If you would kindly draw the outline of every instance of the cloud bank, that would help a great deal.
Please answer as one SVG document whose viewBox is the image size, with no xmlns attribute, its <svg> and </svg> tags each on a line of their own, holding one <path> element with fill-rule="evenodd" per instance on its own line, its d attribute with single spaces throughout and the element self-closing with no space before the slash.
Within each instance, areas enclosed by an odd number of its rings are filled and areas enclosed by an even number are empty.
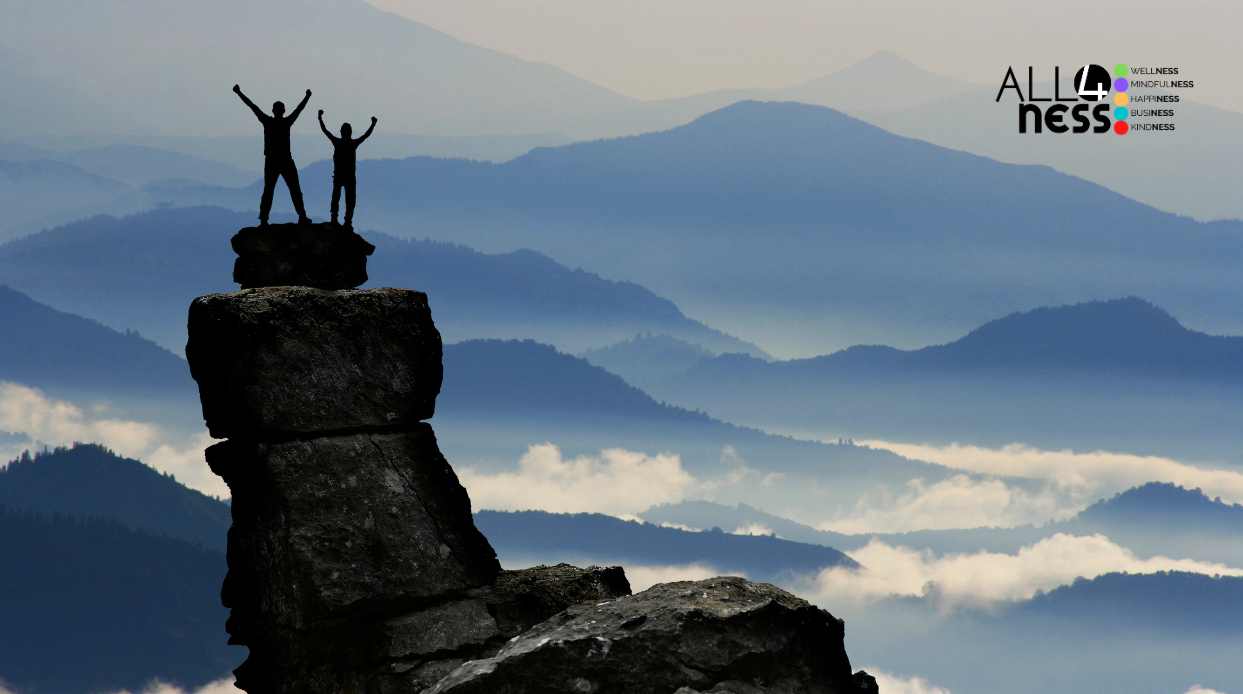
<svg viewBox="0 0 1243 694">
<path fill-rule="evenodd" d="M 963 473 L 930 485 L 921 479 L 910 480 L 901 493 L 895 494 L 885 488 L 860 498 L 852 513 L 817 525 L 819 529 L 845 533 L 859 534 L 976 527 L 1010 527 L 1064 519 L 1072 516 L 1086 505 L 1078 495 L 1070 495 L 1052 485 L 1034 492 L 1016 488 L 998 479 L 976 479 Z"/>
<path fill-rule="evenodd" d="M 122 690 L 113 694 L 236 694 L 239 690 L 234 687 L 232 676 L 208 684 L 201 688 L 190 690 L 183 689 L 176 686 L 163 683 L 158 681 L 154 682 L 140 692 L 135 693 L 128 690 Z"/>
<path fill-rule="evenodd" d="M 932 684 L 921 677 L 904 677 L 892 674 L 869 667 L 862 668 L 876 678 L 880 692 L 887 694 L 951 694 L 950 690 Z"/>
<path fill-rule="evenodd" d="M 98 443 L 124 456 L 141 460 L 155 469 L 172 474 L 185 485 L 210 495 L 227 499 L 229 491 L 221 479 L 211 473 L 204 460 L 203 450 L 214 441 L 204 431 L 193 435 L 174 435 L 151 423 L 111 418 L 105 410 L 84 408 L 69 402 L 51 399 L 39 390 L 11 382 L 0 382 L 0 431 L 24 434 L 29 440 L 0 445 L 0 465 L 20 456 L 22 450 L 71 445 L 75 443 Z"/>
<path fill-rule="evenodd" d="M 517 471 L 486 474 L 469 467 L 463 468 L 458 475 L 469 491 L 475 509 L 510 510 L 540 510 L 563 513 L 595 512 L 616 515 L 636 514 L 654 505 L 681 501 L 697 482 L 683 467 L 679 456 L 668 454 L 651 455 L 622 449 L 606 449 L 597 454 L 567 458 L 552 442 L 530 446 L 518 462 Z"/>
<path fill-rule="evenodd" d="M 1080 497 L 1112 494 L 1150 482 L 1168 482 L 1191 488 L 1201 488 L 1208 496 L 1219 496 L 1234 503 L 1243 503 L 1243 473 L 1231 470 L 1199 467 L 1168 458 L 1102 451 L 1043 450 L 1020 444 L 1012 444 L 999 448 L 954 444 L 939 446 L 872 440 L 861 444 L 891 451 L 905 457 L 936 463 L 955 469 L 981 474 L 1027 478 L 1051 482 L 1069 494 Z"/>
<path fill-rule="evenodd" d="M 557 513 L 591 512 L 638 520 L 639 514 L 658 504 L 674 503 L 693 498 L 710 499 L 748 489 L 778 484 L 782 479 L 780 474 L 762 473 L 748 467 L 731 447 L 724 448 L 721 455 L 722 473 L 715 477 L 697 477 L 686 471 L 679 455 L 667 453 L 652 454 L 617 448 L 603 450 L 595 454 L 567 457 L 557 445 L 547 442 L 528 446 L 514 470 L 488 474 L 466 464 L 459 469 L 459 477 L 468 490 L 475 510 L 540 510 Z M 768 529 L 746 528 L 741 530 L 756 531 Z"/>
<path fill-rule="evenodd" d="M 944 610 L 963 606 L 984 607 L 1005 601 L 1026 600 L 1036 593 L 1072 583 L 1078 577 L 1091 579 L 1107 573 L 1122 572 L 1145 574 L 1166 571 L 1181 571 L 1215 575 L 1243 576 L 1243 570 L 1220 564 L 1160 556 L 1141 558 L 1103 535 L 1077 536 L 1059 533 L 1011 554 L 987 552 L 940 555 L 876 541 L 848 554 L 865 567 L 857 570 L 836 567 L 827 569 L 819 574 L 811 591 L 825 605 L 841 600 L 869 601 L 894 596 L 931 598 Z"/>
</svg>

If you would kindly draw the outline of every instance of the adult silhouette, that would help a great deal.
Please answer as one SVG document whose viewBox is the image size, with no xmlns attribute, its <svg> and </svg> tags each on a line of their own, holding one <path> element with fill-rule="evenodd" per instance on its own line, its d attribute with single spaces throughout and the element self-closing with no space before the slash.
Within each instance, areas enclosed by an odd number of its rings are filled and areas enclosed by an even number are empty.
<svg viewBox="0 0 1243 694">
<path fill-rule="evenodd" d="M 259 217 L 261 225 L 267 225 L 276 183 L 279 178 L 284 178 L 301 224 L 311 222 L 306 214 L 296 166 L 293 160 L 290 141 L 291 127 L 307 104 L 312 94 L 311 90 L 307 89 L 304 98 L 286 118 L 284 102 L 278 101 L 274 102 L 271 115 L 266 114 L 242 92 L 239 86 L 235 84 L 232 89 L 252 111 L 264 128 L 264 186 L 261 198 Z"/>
<path fill-rule="evenodd" d="M 359 139 L 352 139 L 352 126 L 348 122 L 341 124 L 340 137 L 334 136 L 325 125 L 323 117 L 324 112 L 321 108 L 318 113 L 319 124 L 323 133 L 332 143 L 334 148 L 333 161 L 333 187 L 331 201 L 331 220 L 333 224 L 338 223 L 339 200 L 343 189 L 346 201 L 345 226 L 351 228 L 356 200 L 356 152 L 359 145 L 370 137 L 376 126 L 378 119 L 373 115 L 369 129 Z"/>
</svg>

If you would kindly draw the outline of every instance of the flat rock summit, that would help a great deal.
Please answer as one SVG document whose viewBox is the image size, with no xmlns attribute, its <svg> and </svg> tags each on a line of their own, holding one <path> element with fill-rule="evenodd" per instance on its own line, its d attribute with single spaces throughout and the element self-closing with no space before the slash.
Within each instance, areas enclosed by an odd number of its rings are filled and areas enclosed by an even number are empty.
<svg viewBox="0 0 1243 694">
<path fill-rule="evenodd" d="M 877 691 L 874 678 L 853 671 L 843 646 L 844 624 L 830 614 L 774 586 L 729 577 L 658 585 L 633 596 L 623 569 L 561 565 L 503 571 L 490 544 L 474 524 L 468 494 L 438 447 L 430 420 L 442 382 L 442 344 L 425 294 L 405 289 L 355 289 L 365 280 L 370 244 L 354 233 L 331 225 L 276 225 L 242 230 L 233 240 L 241 291 L 197 297 L 190 307 L 187 358 L 199 387 L 204 419 L 213 437 L 227 439 L 207 449 L 207 462 L 232 490 L 232 515 L 222 600 L 229 609 L 228 641 L 248 647 L 249 655 L 235 671 L 237 687 L 252 694 L 448 694 L 633 694 L 842 694 Z"/>
<path fill-rule="evenodd" d="M 243 228 L 230 241 L 237 256 L 232 277 L 243 289 L 260 287 L 297 285 L 329 290 L 355 288 L 367 281 L 366 263 L 376 248 L 349 228 L 330 223 L 308 224 L 289 223 Z"/>
</svg>

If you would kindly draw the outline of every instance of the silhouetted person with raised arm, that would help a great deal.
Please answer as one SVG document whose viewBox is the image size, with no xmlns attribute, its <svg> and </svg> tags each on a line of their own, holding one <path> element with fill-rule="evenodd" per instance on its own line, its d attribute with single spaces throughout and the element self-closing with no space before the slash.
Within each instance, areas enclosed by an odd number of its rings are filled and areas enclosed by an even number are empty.
<svg viewBox="0 0 1243 694">
<path fill-rule="evenodd" d="M 352 139 L 352 127 L 350 123 L 343 123 L 340 129 L 341 137 L 335 137 L 324 124 L 323 116 L 324 112 L 321 108 L 318 113 L 319 123 L 322 131 L 334 146 L 333 163 L 333 187 L 331 201 L 331 220 L 333 224 L 338 224 L 339 199 L 344 188 L 346 202 L 345 227 L 351 228 L 356 199 L 356 153 L 358 146 L 371 136 L 378 121 L 376 117 L 372 116 L 370 127 L 359 139 Z"/>
<path fill-rule="evenodd" d="M 287 118 L 284 104 L 280 101 L 274 102 L 270 117 L 257 107 L 241 90 L 235 83 L 233 90 L 252 111 L 264 127 L 264 186 L 261 198 L 259 217 L 261 226 L 267 224 L 272 203 L 272 199 L 277 179 L 283 177 L 289 190 L 300 223 L 311 223 L 306 214 L 296 166 L 292 157 L 290 139 L 291 127 L 307 104 L 312 94 L 311 90 L 306 90 L 304 98 Z"/>
</svg>

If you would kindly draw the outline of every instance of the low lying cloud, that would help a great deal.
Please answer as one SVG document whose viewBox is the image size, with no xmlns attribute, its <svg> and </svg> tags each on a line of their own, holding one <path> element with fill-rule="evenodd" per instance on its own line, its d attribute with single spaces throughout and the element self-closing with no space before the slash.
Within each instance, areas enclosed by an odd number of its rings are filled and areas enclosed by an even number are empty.
<svg viewBox="0 0 1243 694">
<path fill-rule="evenodd" d="M 879 691 L 885 694 L 951 694 L 950 690 L 930 683 L 922 677 L 904 677 L 865 667 L 864 669 L 877 680 Z"/>
<path fill-rule="evenodd" d="M 910 480 L 901 493 L 895 494 L 884 488 L 859 499 L 853 512 L 835 519 L 818 524 L 819 529 L 852 534 L 903 532 L 914 530 L 946 529 L 980 527 L 1010 527 L 1064 519 L 1072 516 L 1086 505 L 1085 500 L 1077 495 L 1068 494 L 1052 485 L 1034 492 L 1016 488 L 998 479 L 979 479 L 963 474 L 930 484 L 921 479 Z"/>
<path fill-rule="evenodd" d="M 154 682 L 139 692 L 132 692 L 128 690 L 122 690 L 113 694 L 236 694 L 239 690 L 234 687 L 234 681 L 232 677 L 227 677 L 204 686 L 198 689 L 188 690 L 160 682 Z"/>
<path fill-rule="evenodd" d="M 1199 685 L 1194 685 L 1184 693 L 1186 694 L 1225 694 L 1216 690 L 1205 688 Z"/>
<path fill-rule="evenodd" d="M 980 474 L 1017 477 L 1049 481 L 1069 494 L 1079 497 L 1087 495 L 1104 496 L 1150 482 L 1168 482 L 1191 488 L 1201 488 L 1208 496 L 1219 496 L 1234 503 L 1243 503 L 1243 473 L 1231 470 L 1199 467 L 1168 458 L 1102 451 L 1080 452 L 1069 450 L 1045 450 L 1017 444 L 994 448 L 955 444 L 939 446 L 873 440 L 860 443 L 871 447 L 885 449 L 906 457 L 936 463 L 952 468 Z"/>
<path fill-rule="evenodd" d="M 29 440 L 0 445 L 0 465 L 20 456 L 22 450 L 71 445 L 75 443 L 98 443 L 124 456 L 141 460 L 157 470 L 175 475 L 180 482 L 207 494 L 223 498 L 228 497 L 228 490 L 221 479 L 211 473 L 204 460 L 203 450 L 214 441 L 204 432 L 191 435 L 173 435 L 150 423 L 112 418 L 101 408 L 84 408 L 75 404 L 50 398 L 37 389 L 9 382 L 0 382 L 0 431 L 24 434 Z"/>
<path fill-rule="evenodd" d="M 723 570 L 701 563 L 694 563 L 685 565 L 638 565 L 628 564 L 624 567 L 626 575 L 634 592 L 639 592 L 659 583 L 700 580 L 725 575 L 746 577 L 743 573 L 737 571 Z"/>
<path fill-rule="evenodd" d="M 491 473 L 466 465 L 459 470 L 459 477 L 468 490 L 475 510 L 540 510 L 559 513 L 596 512 L 639 521 L 641 513 L 656 505 L 680 502 L 687 499 L 713 499 L 779 483 L 782 475 L 762 473 L 751 468 L 729 447 L 723 449 L 721 457 L 722 468 L 719 475 L 696 477 L 683 468 L 680 456 L 669 453 L 652 454 L 618 448 L 602 450 L 596 454 L 567 457 L 557 445 L 547 442 L 528 446 L 514 470 Z M 747 528 L 739 530 L 762 530 L 769 535 L 766 528 Z"/>
<path fill-rule="evenodd" d="M 1079 577 L 1091 579 L 1107 573 L 1122 572 L 1145 574 L 1166 571 L 1181 571 L 1215 575 L 1243 576 L 1243 570 L 1220 564 L 1159 556 L 1143 559 L 1102 535 L 1080 536 L 1057 534 L 1011 554 L 987 552 L 940 555 L 876 541 L 848 554 L 865 567 L 855 570 L 837 567 L 824 570 L 818 575 L 813 590 L 822 602 L 829 604 L 836 600 L 874 600 L 894 596 L 932 598 L 943 610 L 963 606 L 984 607 L 1001 602 L 1029 599 L 1036 593 L 1069 584 Z"/>
<path fill-rule="evenodd" d="M 565 513 L 594 512 L 621 516 L 637 514 L 654 505 L 681 501 L 696 484 L 694 477 L 684 470 L 679 456 L 670 454 L 651 455 L 622 449 L 607 449 L 595 455 L 566 458 L 555 444 L 543 443 L 530 446 L 518 462 L 517 471 L 486 474 L 469 467 L 461 469 L 459 476 L 469 491 L 475 510 L 540 510 Z"/>
<path fill-rule="evenodd" d="M 735 535 L 754 536 L 775 536 L 775 531 L 764 525 L 756 523 L 737 527 L 731 533 Z"/>
</svg>

